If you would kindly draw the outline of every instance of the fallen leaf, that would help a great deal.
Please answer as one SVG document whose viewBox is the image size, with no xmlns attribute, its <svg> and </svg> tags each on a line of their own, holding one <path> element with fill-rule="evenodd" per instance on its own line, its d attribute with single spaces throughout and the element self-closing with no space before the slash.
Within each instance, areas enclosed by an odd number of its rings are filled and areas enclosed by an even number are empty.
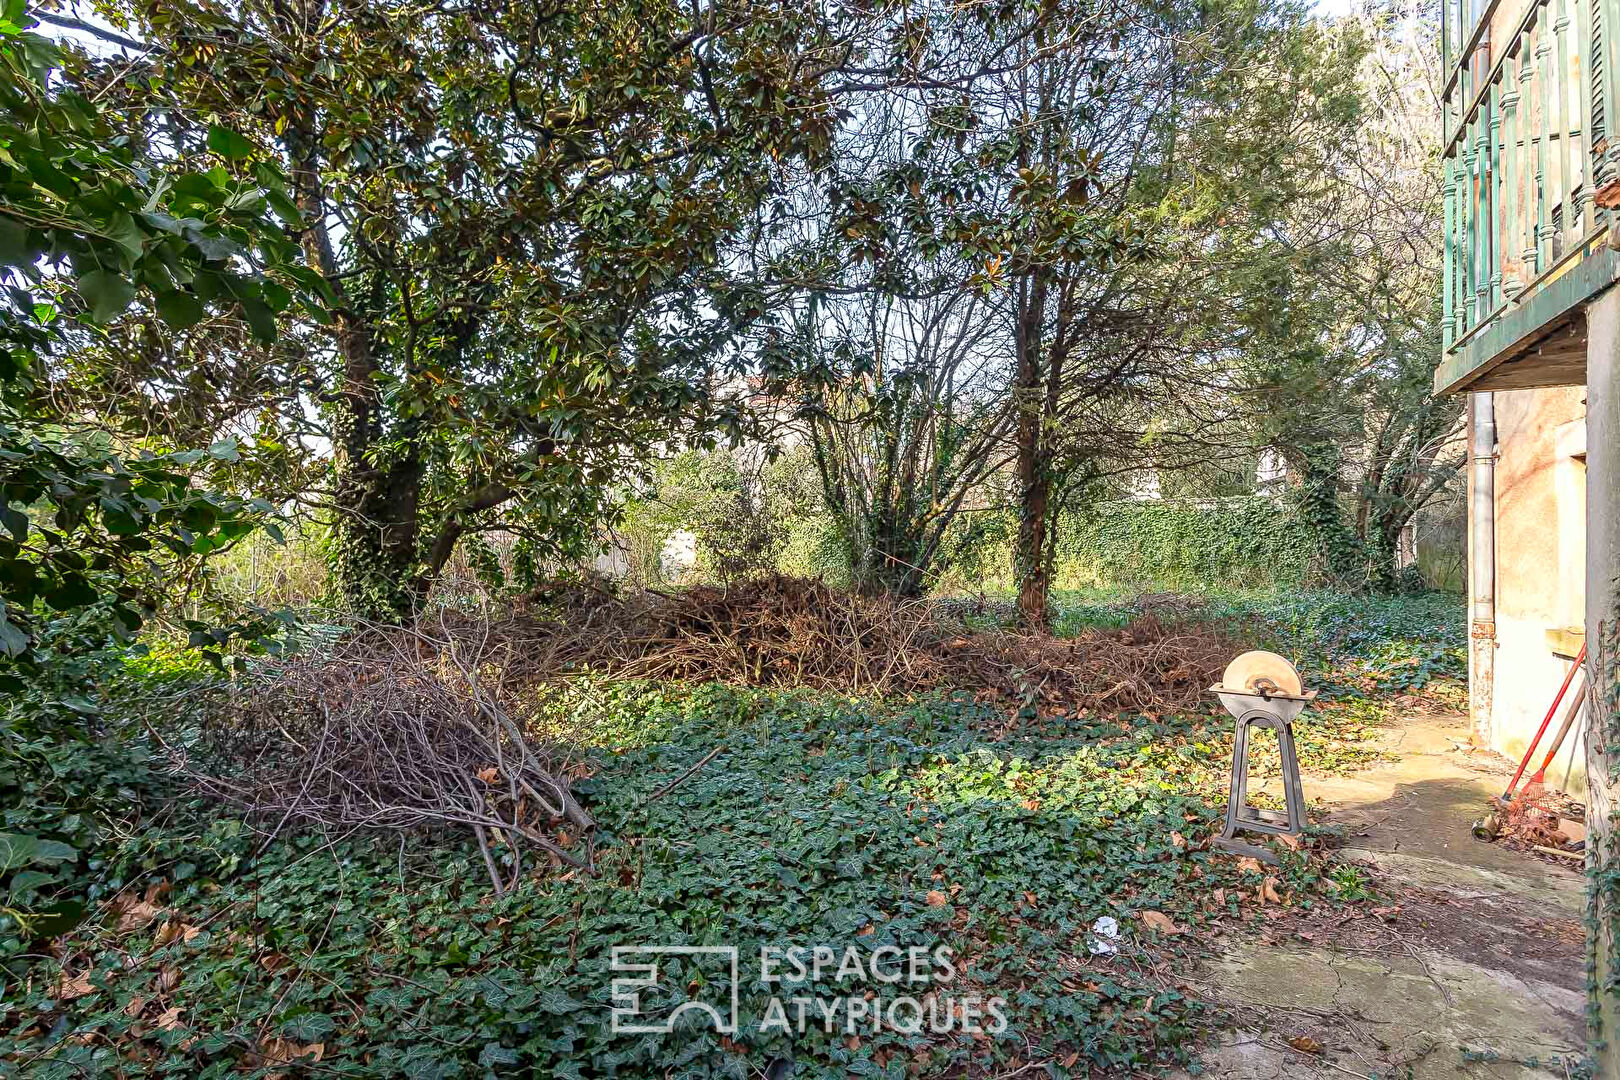
<svg viewBox="0 0 1620 1080">
<path fill-rule="evenodd" d="M 476 778 L 480 780 L 487 785 L 493 785 L 499 777 L 499 771 L 495 766 L 491 766 L 479 771 L 475 774 Z"/>
<path fill-rule="evenodd" d="M 858 1052 L 862 1045 L 862 1041 L 858 1035 L 851 1034 L 846 1038 L 845 1042 L 848 1049 L 852 1052 Z"/>
<path fill-rule="evenodd" d="M 293 1064 L 307 1058 L 311 1063 L 321 1061 L 324 1055 L 324 1043 L 301 1045 L 284 1038 L 276 1038 L 260 1044 L 260 1051 L 266 1065 L 284 1065 Z"/>
<path fill-rule="evenodd" d="M 1303 845 L 1303 839 L 1299 836 L 1292 834 L 1276 834 L 1275 839 L 1284 846 L 1293 851 L 1300 851 Z"/>
<path fill-rule="evenodd" d="M 1022 804 L 1023 808 L 1031 812 L 1035 812 L 1039 811 L 1041 804 L 1039 800 L 1035 798 L 1029 798 L 1024 800 Z"/>
<path fill-rule="evenodd" d="M 1031 908 L 1035 908 L 1039 906 L 1037 895 L 1032 892 L 1026 891 L 1023 895 L 1024 899 Z"/>
<path fill-rule="evenodd" d="M 1262 866 L 1258 859 L 1251 857 L 1243 857 L 1238 860 L 1238 870 L 1257 873 L 1262 872 Z"/>
<path fill-rule="evenodd" d="M 1259 900 L 1262 905 L 1266 903 L 1283 904 L 1282 899 L 1276 888 L 1279 880 L 1275 877 L 1266 877 L 1257 891 Z"/>
<path fill-rule="evenodd" d="M 155 936 L 155 944 L 160 947 L 168 945 L 177 939 L 187 944 L 202 932 L 200 928 L 183 924 L 177 920 L 171 919 L 164 922 Z"/>
<path fill-rule="evenodd" d="M 1173 846 L 1179 848 L 1186 846 L 1186 841 L 1183 835 L 1176 831 L 1170 832 L 1170 841 Z"/>
<path fill-rule="evenodd" d="M 1304 1035 L 1287 1040 L 1288 1045 L 1301 1052 L 1312 1054 L 1322 1054 L 1325 1050 L 1323 1045 L 1310 1036 Z"/>
<path fill-rule="evenodd" d="M 875 925 L 868 923 L 857 932 L 857 936 L 869 936 L 875 933 Z"/>
<path fill-rule="evenodd" d="M 57 999 L 71 1001 L 91 993 L 96 988 L 90 983 L 89 971 L 70 979 L 64 971 L 59 979 L 53 995 Z"/>
<path fill-rule="evenodd" d="M 120 933 L 127 933 L 142 930 L 163 913 L 163 908 L 147 900 L 137 900 L 130 903 L 124 909 L 118 921 L 117 928 Z"/>
<path fill-rule="evenodd" d="M 1154 910 L 1137 911 L 1137 915 L 1146 928 L 1168 934 L 1178 934 L 1183 932 L 1183 928 L 1178 927 L 1170 917 L 1161 912 Z"/>
<path fill-rule="evenodd" d="M 146 1004 L 147 1000 L 144 996 L 137 995 L 130 1000 L 123 1009 L 124 1015 L 133 1018 L 138 1018 L 141 1014 Z"/>
<path fill-rule="evenodd" d="M 167 993 L 173 990 L 180 984 L 182 975 L 180 969 L 174 965 L 167 965 L 161 969 L 156 980 L 156 988 L 159 993 Z"/>
<path fill-rule="evenodd" d="M 157 1027 L 162 1030 L 171 1030 L 181 1026 L 180 1016 L 182 1008 L 175 1006 L 164 1011 L 156 1020 Z"/>
<path fill-rule="evenodd" d="M 949 902 L 949 896 L 944 892 L 937 890 L 930 890 L 926 895 L 926 901 L 929 907 L 941 907 L 946 906 Z"/>
</svg>

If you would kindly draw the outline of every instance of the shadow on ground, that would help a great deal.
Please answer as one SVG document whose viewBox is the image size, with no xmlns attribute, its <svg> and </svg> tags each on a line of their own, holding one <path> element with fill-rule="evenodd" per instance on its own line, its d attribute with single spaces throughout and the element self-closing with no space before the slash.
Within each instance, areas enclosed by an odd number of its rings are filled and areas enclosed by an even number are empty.
<svg viewBox="0 0 1620 1080">
<path fill-rule="evenodd" d="M 1225 1003 L 1242 1025 L 1202 1056 L 1206 1075 L 1245 1080 L 1343 1075 L 1369 1078 L 1568 1077 L 1583 1053 L 1584 967 L 1582 927 L 1583 878 L 1577 866 L 1561 866 L 1473 838 L 1470 827 L 1493 795 L 1500 793 L 1512 768 L 1495 755 L 1469 751 L 1461 716 L 1415 714 L 1388 733 L 1398 760 L 1350 777 L 1305 777 L 1306 795 L 1324 822 L 1344 829 L 1344 847 L 1336 856 L 1370 885 L 1375 899 L 1352 908 L 1288 914 L 1232 946 L 1202 974 L 1210 996 Z"/>
</svg>

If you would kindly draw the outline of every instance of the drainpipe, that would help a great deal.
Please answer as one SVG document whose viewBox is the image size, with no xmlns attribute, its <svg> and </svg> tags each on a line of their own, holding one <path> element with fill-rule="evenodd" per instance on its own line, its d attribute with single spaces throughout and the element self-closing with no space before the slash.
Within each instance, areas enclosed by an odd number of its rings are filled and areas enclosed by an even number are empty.
<svg viewBox="0 0 1620 1080">
<path fill-rule="evenodd" d="M 1496 438 L 1493 395 L 1490 391 L 1470 393 L 1468 413 L 1470 474 L 1468 505 L 1469 518 L 1470 636 L 1469 697 L 1474 739 L 1478 745 L 1490 745 L 1492 727 L 1496 633 L 1495 477 Z"/>
</svg>

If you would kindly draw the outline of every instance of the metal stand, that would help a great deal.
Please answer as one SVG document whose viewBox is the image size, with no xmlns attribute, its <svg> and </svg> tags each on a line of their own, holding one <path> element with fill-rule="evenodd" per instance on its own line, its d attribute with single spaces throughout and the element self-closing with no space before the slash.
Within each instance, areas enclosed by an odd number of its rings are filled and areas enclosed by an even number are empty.
<svg viewBox="0 0 1620 1080">
<path fill-rule="evenodd" d="M 1234 839 L 1239 830 L 1265 834 L 1300 835 L 1306 824 L 1305 806 L 1290 718 L 1286 720 L 1271 710 L 1260 708 L 1243 712 L 1237 719 L 1229 801 L 1223 833 L 1211 843 L 1215 848 L 1274 864 L 1278 861 L 1269 849 Z M 1279 813 L 1246 805 L 1249 768 L 1250 729 L 1256 726 L 1269 727 L 1277 732 L 1285 793 L 1286 813 Z"/>
</svg>

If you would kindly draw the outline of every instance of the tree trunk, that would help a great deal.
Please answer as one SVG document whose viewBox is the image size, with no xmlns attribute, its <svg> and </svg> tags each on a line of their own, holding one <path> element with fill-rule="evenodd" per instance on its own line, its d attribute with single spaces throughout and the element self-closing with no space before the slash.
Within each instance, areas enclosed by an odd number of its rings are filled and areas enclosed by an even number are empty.
<svg viewBox="0 0 1620 1080">
<path fill-rule="evenodd" d="M 1020 494 L 1019 521 L 1015 556 L 1019 587 L 1018 606 L 1021 622 L 1029 629 L 1046 629 L 1049 618 L 1048 603 L 1050 558 L 1047 545 L 1049 533 L 1047 518 L 1050 510 L 1051 484 L 1049 472 L 1044 463 L 1038 436 L 1027 439 L 1020 423 L 1017 468 Z"/>
<path fill-rule="evenodd" d="M 335 295 L 333 338 L 343 365 L 339 383 L 323 395 L 333 414 L 335 520 L 330 562 L 337 598 L 352 611 L 369 618 L 396 621 L 409 617 L 418 602 L 420 547 L 419 501 L 424 468 L 419 457 L 409 449 L 380 465 L 376 460 L 384 438 L 383 412 L 371 326 L 342 281 L 326 221 L 326 202 L 320 179 L 318 142 L 312 128 L 290 124 L 283 137 L 292 168 L 295 201 L 305 220 L 302 243 L 307 264 L 326 277 Z"/>
<path fill-rule="evenodd" d="M 1048 604 L 1050 556 L 1047 546 L 1052 484 L 1049 449 L 1045 431 L 1045 386 L 1041 371 L 1042 327 L 1047 291 L 1046 273 L 1037 271 L 1020 292 L 1021 309 L 1017 333 L 1017 371 L 1014 391 L 1018 413 L 1016 436 L 1016 474 L 1019 491 L 1019 519 L 1015 550 L 1015 571 L 1018 583 L 1018 607 L 1022 624 L 1029 629 L 1047 629 L 1049 619 Z"/>
<path fill-rule="evenodd" d="M 334 526 L 330 563 L 336 592 L 347 608 L 368 618 L 397 622 L 410 617 L 419 602 L 420 560 L 420 489 L 424 470 L 418 456 L 408 452 L 381 467 L 372 460 L 382 440 L 375 362 L 368 329 L 347 312 L 338 316 L 338 341 L 344 360 L 343 385 L 332 395 L 334 419 L 334 497 L 338 510 Z"/>
<path fill-rule="evenodd" d="M 1298 497 L 1300 517 L 1315 539 L 1330 575 L 1348 585 L 1361 585 L 1365 577 L 1365 567 L 1362 563 L 1363 546 L 1347 521 L 1338 497 L 1340 454 L 1338 448 L 1329 442 L 1303 447 L 1304 469 Z"/>
</svg>

